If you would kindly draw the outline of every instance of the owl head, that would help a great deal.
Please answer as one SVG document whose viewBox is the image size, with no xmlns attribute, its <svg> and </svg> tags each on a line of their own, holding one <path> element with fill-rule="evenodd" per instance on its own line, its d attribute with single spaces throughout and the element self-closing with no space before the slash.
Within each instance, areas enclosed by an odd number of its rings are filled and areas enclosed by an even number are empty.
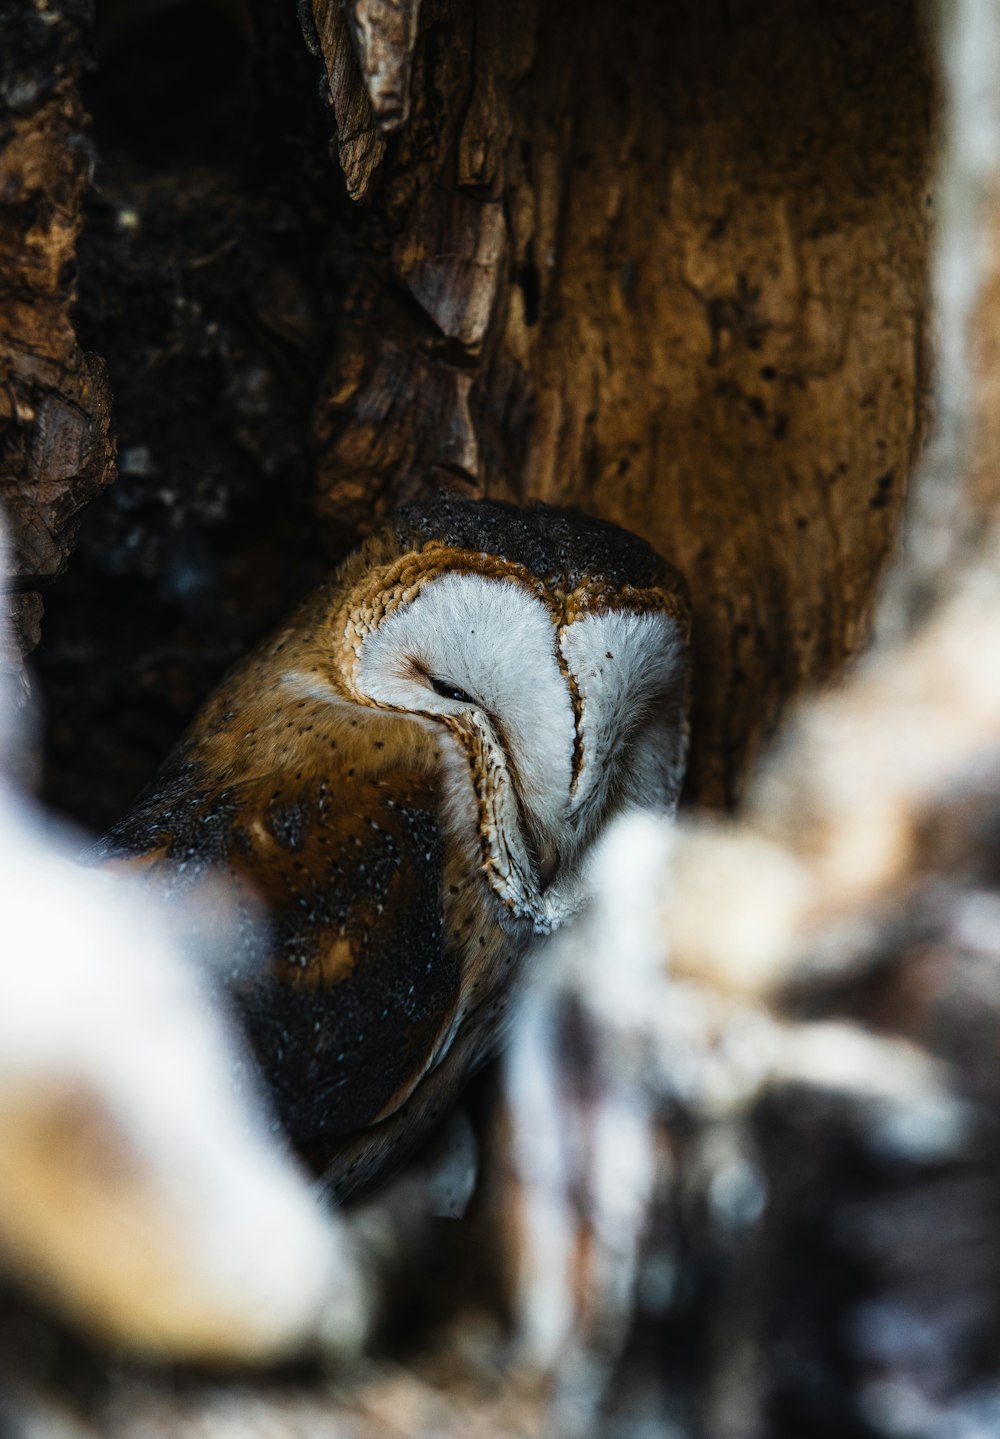
<svg viewBox="0 0 1000 1439">
<path fill-rule="evenodd" d="M 456 825 L 473 825 L 488 881 L 506 908 L 545 930 L 562 918 L 579 861 L 598 830 L 618 811 L 638 807 L 671 813 L 677 802 L 686 758 L 689 618 L 683 580 L 643 540 L 613 525 L 542 505 L 524 509 L 501 503 L 468 501 L 446 493 L 428 504 L 406 506 L 342 568 L 335 587 L 342 600 L 330 610 L 328 647 L 344 690 L 357 704 L 414 715 L 450 734 L 453 764 L 448 799 Z"/>
<path fill-rule="evenodd" d="M 543 506 L 524 509 L 446 495 L 403 509 L 221 683 L 155 781 L 91 856 L 142 865 L 182 894 L 211 866 L 230 874 L 239 923 L 229 945 L 234 996 L 283 1123 L 317 1170 L 342 1194 L 398 1159 L 434 1124 L 469 1073 L 495 1051 L 512 1011 L 511 998 L 534 939 L 570 915 L 584 899 L 583 857 L 605 823 L 627 808 L 672 812 L 680 789 L 687 745 L 688 617 L 682 581 L 643 541 L 614 526 Z"/>
</svg>

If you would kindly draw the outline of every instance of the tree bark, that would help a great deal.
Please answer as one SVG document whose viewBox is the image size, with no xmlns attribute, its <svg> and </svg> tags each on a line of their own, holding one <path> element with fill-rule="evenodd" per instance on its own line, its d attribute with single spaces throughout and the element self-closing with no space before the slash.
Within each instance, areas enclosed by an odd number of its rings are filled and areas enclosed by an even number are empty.
<svg viewBox="0 0 1000 1439">
<path fill-rule="evenodd" d="M 112 478 L 114 454 L 110 433 L 110 395 L 103 360 L 79 348 L 70 317 L 76 293 L 76 246 L 91 166 L 87 119 L 77 91 L 89 5 L 73 2 L 51 13 L 38 6 L 8 6 L 0 39 L 0 389 L 0 499 L 8 512 L 12 534 L 12 582 L 5 597 L 13 635 L 0 659 L 5 667 L 20 673 L 20 657 L 39 643 L 42 608 L 40 588 L 65 568 L 82 510 Z"/>
<path fill-rule="evenodd" d="M 111 364 L 123 478 L 86 530 L 80 564 L 51 598 L 53 627 L 40 659 L 52 719 L 50 795 L 84 822 L 106 825 L 153 769 L 217 674 L 320 572 L 311 509 L 328 556 L 342 555 L 395 501 L 447 483 L 469 493 L 578 505 L 641 532 L 686 572 L 694 595 L 697 656 L 690 798 L 713 805 L 732 803 L 752 758 L 793 694 L 839 672 L 864 639 L 924 425 L 927 215 L 934 84 L 917 6 L 686 4 L 664 7 L 481 2 L 458 8 L 428 0 L 423 6 L 299 6 L 307 38 L 322 58 L 329 119 L 308 92 L 315 76 L 292 17 L 261 8 L 160 6 L 99 30 L 103 60 L 92 86 L 101 156 L 83 251 L 79 323 Z M 85 408 L 83 458 L 68 465 L 80 500 L 107 474 L 106 414 Z M 181 102 L 185 26 L 198 24 L 204 74 Z M 63 364 L 81 364 L 66 325 L 66 303 L 49 303 Z M 27 564 L 51 573 L 65 557 L 68 534 Z M 179 66 L 168 95 L 142 92 Z M 98 644 L 81 616 L 102 611 Z M 32 554 L 23 504 L 19 548 Z M 74 379 L 63 400 L 76 417 Z"/>
<path fill-rule="evenodd" d="M 368 103 L 340 7 L 317 3 L 314 12 L 337 117 L 355 116 L 340 155 L 351 194 L 369 199 L 362 264 L 316 416 L 320 512 L 356 531 L 398 498 L 444 482 L 489 496 L 577 505 L 641 532 L 684 570 L 694 591 L 697 655 L 691 795 L 714 804 L 732 801 L 748 762 L 794 692 L 837 673 L 866 637 L 874 593 L 893 540 L 922 428 L 926 397 L 925 314 L 932 81 L 916 8 L 812 4 L 544 5 L 486 0 L 474 8 L 424 7 L 415 48 L 410 119 Z M 397 55 L 401 77 L 409 66 L 410 31 L 369 41 Z M 357 3 L 345 13 L 356 18 L 381 8 Z"/>
</svg>

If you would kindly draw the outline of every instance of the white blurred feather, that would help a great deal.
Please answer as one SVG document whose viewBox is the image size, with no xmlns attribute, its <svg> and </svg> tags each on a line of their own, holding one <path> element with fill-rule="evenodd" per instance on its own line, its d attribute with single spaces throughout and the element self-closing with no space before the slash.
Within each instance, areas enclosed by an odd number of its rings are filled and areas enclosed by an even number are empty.
<svg viewBox="0 0 1000 1439">
<path fill-rule="evenodd" d="M 72 863 L 32 805 L 4 779 L 0 764 L 0 1263 L 103 1338 L 156 1355 L 236 1360 L 269 1359 L 318 1340 L 352 1348 L 361 1338 L 364 1306 L 358 1273 L 342 1227 L 319 1208 L 310 1185 L 270 1132 L 263 1112 L 233 1086 L 238 1049 L 192 964 L 181 953 L 152 901 L 128 878 L 82 870 Z M 13 743 L 18 717 L 8 694 L 0 697 L 0 751 Z"/>
</svg>

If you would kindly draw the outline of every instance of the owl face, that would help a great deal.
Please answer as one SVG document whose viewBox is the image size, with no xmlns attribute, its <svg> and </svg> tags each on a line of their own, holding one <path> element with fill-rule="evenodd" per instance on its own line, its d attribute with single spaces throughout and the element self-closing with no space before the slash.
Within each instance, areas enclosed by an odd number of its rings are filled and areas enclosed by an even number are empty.
<svg viewBox="0 0 1000 1439">
<path fill-rule="evenodd" d="M 682 581 L 644 542 L 610 525 L 540 506 L 529 510 L 446 497 L 406 509 L 347 561 L 323 588 L 223 681 L 155 782 L 98 847 L 95 858 L 145 865 L 177 894 L 208 870 L 226 871 L 248 909 L 232 942 L 234 998 L 283 1125 L 315 1168 L 343 1195 L 400 1158 L 436 1121 L 467 1075 L 494 1052 L 507 1020 L 511 992 L 534 935 L 551 929 L 580 902 L 579 864 L 591 840 L 617 811 L 635 806 L 670 812 L 676 804 L 686 751 L 687 615 Z"/>
<path fill-rule="evenodd" d="M 537 931 L 548 931 L 570 909 L 578 860 L 600 827 L 620 808 L 640 807 L 672 812 L 678 797 L 686 752 L 687 616 L 680 580 L 642 541 L 613 527 L 544 508 L 526 511 L 443 496 L 434 506 L 402 512 L 390 533 L 402 552 L 368 568 L 335 617 L 341 678 L 358 703 L 421 717 L 447 731 L 458 762 L 452 766 L 449 800 L 454 824 L 475 824 L 487 883 L 512 914 L 531 919 Z"/>
</svg>

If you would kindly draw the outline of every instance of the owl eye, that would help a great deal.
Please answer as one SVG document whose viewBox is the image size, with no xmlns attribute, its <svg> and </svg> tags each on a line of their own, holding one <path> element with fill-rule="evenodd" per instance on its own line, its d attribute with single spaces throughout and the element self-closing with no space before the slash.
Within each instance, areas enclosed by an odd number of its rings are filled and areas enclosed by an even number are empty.
<svg viewBox="0 0 1000 1439">
<path fill-rule="evenodd" d="M 438 695 L 444 698 L 460 703 L 474 704 L 476 702 L 465 691 L 445 681 L 432 676 L 428 676 L 431 686 Z"/>
</svg>

